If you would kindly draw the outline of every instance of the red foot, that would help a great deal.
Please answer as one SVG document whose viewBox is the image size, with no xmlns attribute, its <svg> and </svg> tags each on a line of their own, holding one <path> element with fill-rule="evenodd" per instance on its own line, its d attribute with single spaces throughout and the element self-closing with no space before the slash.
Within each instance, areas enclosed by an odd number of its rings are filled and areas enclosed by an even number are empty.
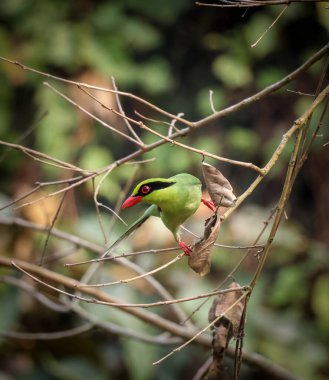
<svg viewBox="0 0 329 380">
<path fill-rule="evenodd" d="M 208 200 L 204 198 L 201 198 L 201 202 L 211 210 L 214 212 L 216 211 L 216 208 L 214 204 L 211 200 Z"/>
<path fill-rule="evenodd" d="M 178 243 L 186 256 L 190 256 L 190 253 L 193 251 L 182 241 L 178 241 Z"/>
</svg>

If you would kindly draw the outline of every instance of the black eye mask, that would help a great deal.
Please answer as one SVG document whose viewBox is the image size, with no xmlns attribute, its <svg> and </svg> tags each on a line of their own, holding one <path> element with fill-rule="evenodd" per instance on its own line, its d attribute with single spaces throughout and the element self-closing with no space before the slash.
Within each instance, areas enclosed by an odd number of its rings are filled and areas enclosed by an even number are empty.
<svg viewBox="0 0 329 380">
<path fill-rule="evenodd" d="M 171 186 L 177 182 L 169 182 L 155 181 L 153 182 L 149 182 L 142 185 L 141 186 L 138 190 L 137 194 L 134 195 L 139 196 L 144 196 L 149 194 L 155 190 L 158 190 L 166 188 Z M 145 187 L 147 186 L 149 187 L 149 191 L 146 191 Z"/>
</svg>

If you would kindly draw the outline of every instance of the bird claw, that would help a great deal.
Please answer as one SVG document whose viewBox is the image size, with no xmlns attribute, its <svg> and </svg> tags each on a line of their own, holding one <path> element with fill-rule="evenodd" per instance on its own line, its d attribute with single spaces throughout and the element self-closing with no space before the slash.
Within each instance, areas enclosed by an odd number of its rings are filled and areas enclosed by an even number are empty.
<svg viewBox="0 0 329 380">
<path fill-rule="evenodd" d="M 211 200 L 208 200 L 204 198 L 201 198 L 201 202 L 211 210 L 214 212 L 216 211 L 216 208 L 214 204 Z"/>
<path fill-rule="evenodd" d="M 190 256 L 190 254 L 192 251 L 190 247 L 188 245 L 181 241 L 178 241 L 179 244 L 181 248 L 186 256 Z"/>
</svg>

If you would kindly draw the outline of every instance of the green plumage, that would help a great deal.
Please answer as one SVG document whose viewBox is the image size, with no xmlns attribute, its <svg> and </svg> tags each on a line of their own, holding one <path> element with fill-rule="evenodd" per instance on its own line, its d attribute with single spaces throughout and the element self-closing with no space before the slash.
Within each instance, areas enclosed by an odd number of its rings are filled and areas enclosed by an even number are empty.
<svg viewBox="0 0 329 380">
<path fill-rule="evenodd" d="M 172 232 L 175 239 L 179 243 L 186 254 L 188 249 L 186 245 L 180 241 L 178 230 L 180 225 L 196 212 L 201 202 L 201 183 L 199 179 L 189 174 L 182 173 L 166 179 L 162 178 L 153 178 L 140 182 L 134 189 L 131 195 L 123 205 L 124 208 L 129 207 L 137 203 L 142 202 L 151 205 L 139 219 L 111 246 L 111 250 L 121 242 L 125 238 L 144 223 L 150 216 L 159 216 L 167 228 Z"/>
</svg>

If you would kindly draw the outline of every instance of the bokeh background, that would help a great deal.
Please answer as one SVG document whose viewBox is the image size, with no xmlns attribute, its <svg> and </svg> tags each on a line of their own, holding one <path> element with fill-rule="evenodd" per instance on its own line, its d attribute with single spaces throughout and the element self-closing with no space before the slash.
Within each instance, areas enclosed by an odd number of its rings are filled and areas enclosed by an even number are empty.
<svg viewBox="0 0 329 380">
<path fill-rule="evenodd" d="M 252 94 L 287 75 L 328 42 L 329 12 L 324 3 L 293 3 L 255 47 L 251 47 L 276 18 L 284 6 L 247 9 L 226 9 L 199 7 L 189 0 L 144 1 L 130 0 L 95 1 L 1 0 L 0 5 L 0 55 L 53 75 L 110 88 L 113 75 L 120 90 L 133 93 L 174 114 L 182 112 L 188 120 L 198 120 L 212 113 L 209 101 L 209 90 L 213 91 L 214 107 L 219 110 Z M 245 349 L 260 353 L 305 379 L 323 380 L 329 377 L 329 264 L 328 255 L 329 233 L 329 170 L 327 116 L 310 156 L 296 183 L 287 212 L 263 273 L 252 297 L 246 326 Z M 157 368 L 150 364 L 167 352 L 168 348 L 149 345 L 95 329 L 83 334 L 54 341 L 0 337 L 0 378 L 6 380 L 96 379 L 190 379 L 210 354 L 207 350 L 193 346 L 178 353 Z M 43 85 L 47 78 L 0 61 L 0 139 L 11 142 L 17 142 L 87 169 L 99 168 L 134 151 L 133 145 L 105 129 Z M 292 83 L 264 100 L 192 133 L 182 142 L 233 159 L 264 165 L 281 139 L 283 134 L 311 103 L 312 97 L 296 93 L 315 94 L 323 65 L 322 61 L 313 66 Z M 79 325 L 80 318 L 73 314 L 50 311 L 25 292 L 6 283 L 5 276 L 12 272 L 0 267 L 0 331 L 45 332 L 61 331 Z M 219 242 L 225 244 L 246 245 L 255 239 L 279 198 L 292 142 L 264 182 L 240 208 L 224 223 Z M 136 180 L 156 176 L 164 177 L 187 171 L 201 177 L 201 157 L 178 147 L 165 145 L 141 157 L 152 160 L 139 166 L 124 166 L 114 171 L 101 187 L 100 197 L 113 208 L 121 192 L 134 173 Z M 0 203 L 5 204 L 32 188 L 35 182 L 66 178 L 59 169 L 38 163 L 20 153 L 0 146 Z M 182 263 L 160 274 L 159 279 L 178 297 L 209 291 L 224 278 L 241 256 L 241 251 L 221 249 L 214 255 L 211 275 L 201 279 Z M 92 186 L 84 186 L 66 199 L 56 226 L 101 244 L 102 236 L 94 206 Z M 25 229 L 1 224 L 0 229 L 0 255 L 37 262 L 45 243 L 44 236 Z M 122 246 L 129 250 L 173 246 L 172 237 L 154 219 Z M 58 207 L 59 198 L 45 198 L 40 206 L 0 212 L 5 217 L 18 216 L 45 226 Z M 76 88 L 57 82 L 56 86 L 88 110 L 119 129 L 124 127 L 122 120 L 103 109 Z M 221 169 L 233 184 L 236 194 L 241 194 L 255 177 L 254 173 L 243 168 L 207 160 Z M 102 319 L 125 323 L 138 331 L 153 331 L 150 327 L 109 308 L 93 307 L 92 312 Z M 152 298 L 152 290 L 142 281 L 133 287 L 118 287 L 115 294 L 136 302 Z M 122 98 L 126 114 L 133 116 L 135 110 L 150 118 L 162 118 L 129 98 Z M 245 284 L 256 269 L 255 258 L 250 258 L 235 275 L 238 283 Z M 201 208 L 189 225 L 196 233 L 209 213 Z M 104 225 L 112 227 L 110 241 L 125 229 L 120 223 L 111 224 L 110 214 L 105 214 Z M 49 256 L 66 248 L 63 242 L 53 239 L 47 248 Z M 82 268 L 66 271 L 58 260 L 52 268 L 76 278 L 81 274 Z M 194 316 L 202 327 L 207 323 L 209 303 Z M 246 365 L 242 372 L 242 379 L 265 378 Z M 150 268 L 159 262 L 150 256 L 139 258 L 139 264 Z M 107 105 L 116 104 L 112 94 L 96 93 Z M 139 208 L 124 215 L 129 224 L 143 210 Z M 111 275 L 120 278 L 128 274 L 114 264 Z M 155 136 L 138 131 L 147 143 L 155 141 Z M 187 311 L 192 311 L 198 303 L 184 305 Z M 71 258 L 85 257 L 86 253 L 79 252 Z M 46 190 L 42 189 L 33 196 L 42 196 Z M 158 123 L 149 121 L 154 128 Z"/>
</svg>

